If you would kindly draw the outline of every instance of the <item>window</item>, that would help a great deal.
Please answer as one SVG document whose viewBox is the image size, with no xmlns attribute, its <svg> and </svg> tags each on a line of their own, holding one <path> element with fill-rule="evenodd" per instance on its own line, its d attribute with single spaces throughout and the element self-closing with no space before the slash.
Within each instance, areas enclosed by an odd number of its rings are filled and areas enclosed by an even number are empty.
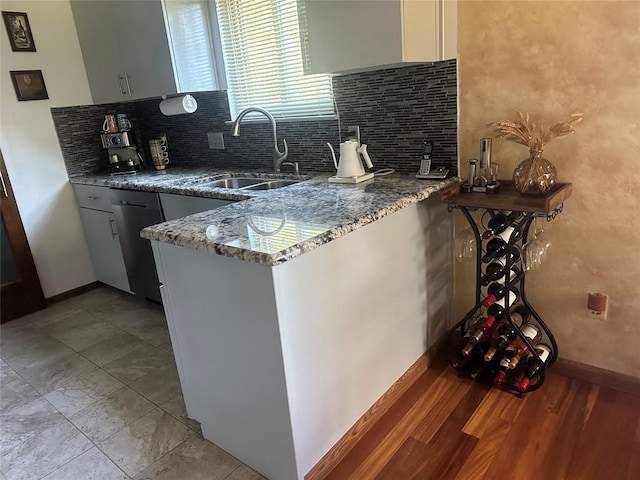
<svg viewBox="0 0 640 480">
<path fill-rule="evenodd" d="M 298 12 L 296 0 L 165 0 L 165 7 L 167 15 L 177 79 L 181 91 L 204 90 L 227 87 L 232 117 L 244 109 L 252 105 L 264 108 L 277 117 L 321 116 L 333 114 L 333 102 L 330 77 L 326 75 L 304 75 L 298 24 Z"/>
<path fill-rule="evenodd" d="M 214 52 L 210 34 L 209 15 L 205 2 L 198 0 L 168 0 L 164 2 L 169 36 L 175 73 L 178 84 L 179 90 L 184 92 L 210 90 L 220 88 L 214 56 Z"/>
</svg>

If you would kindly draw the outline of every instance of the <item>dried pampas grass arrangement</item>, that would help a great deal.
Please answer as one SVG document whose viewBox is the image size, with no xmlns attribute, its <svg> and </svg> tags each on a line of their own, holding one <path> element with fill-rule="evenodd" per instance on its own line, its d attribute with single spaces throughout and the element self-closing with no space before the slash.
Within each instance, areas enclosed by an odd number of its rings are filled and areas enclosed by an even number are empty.
<svg viewBox="0 0 640 480">
<path fill-rule="evenodd" d="M 541 152 L 544 146 L 553 139 L 567 136 L 575 132 L 575 125 L 582 121 L 583 117 L 583 113 L 575 113 L 571 114 L 568 120 L 564 122 L 557 123 L 546 129 L 541 122 L 531 121 L 529 113 L 517 112 L 518 120 L 511 122 L 494 122 L 488 125 L 497 133 L 497 138 L 503 138 L 527 146 L 531 152 Z"/>
<path fill-rule="evenodd" d="M 550 191 L 557 180 L 557 170 L 551 162 L 541 156 L 544 146 L 553 139 L 567 136 L 575 132 L 575 127 L 583 118 L 582 113 L 572 113 L 567 121 L 554 124 L 546 129 L 542 123 L 531 120 L 529 113 L 517 112 L 518 120 L 510 122 L 495 122 L 488 125 L 496 132 L 498 138 L 503 138 L 529 147 L 530 157 L 519 164 L 513 172 L 513 183 L 515 190 L 522 194 L 543 195 Z"/>
</svg>

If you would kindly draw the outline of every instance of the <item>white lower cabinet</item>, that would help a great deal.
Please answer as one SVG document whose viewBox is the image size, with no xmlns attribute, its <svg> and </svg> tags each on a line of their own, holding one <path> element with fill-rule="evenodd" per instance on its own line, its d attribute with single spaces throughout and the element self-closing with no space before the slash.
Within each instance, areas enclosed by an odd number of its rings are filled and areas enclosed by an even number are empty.
<svg viewBox="0 0 640 480">
<path fill-rule="evenodd" d="M 131 291 L 119 238 L 115 219 L 112 211 L 110 189 L 103 186 L 73 184 L 74 190 L 80 209 L 80 215 L 93 266 L 97 280 L 101 282 L 127 292 Z M 164 216 L 166 221 L 221 207 L 234 202 L 233 201 L 162 193 L 160 198 Z"/>
<path fill-rule="evenodd" d="M 112 213 L 84 208 L 80 208 L 80 214 L 96 277 L 99 281 L 125 291 L 130 291 L 125 265 L 119 241 L 114 217 Z"/>
<path fill-rule="evenodd" d="M 108 187 L 88 185 L 74 184 L 74 191 L 79 205 L 80 216 L 92 263 L 97 280 L 101 282 L 130 293 L 130 287 L 126 271 L 124 260 L 119 241 L 115 219 L 111 209 L 110 191 Z"/>
</svg>

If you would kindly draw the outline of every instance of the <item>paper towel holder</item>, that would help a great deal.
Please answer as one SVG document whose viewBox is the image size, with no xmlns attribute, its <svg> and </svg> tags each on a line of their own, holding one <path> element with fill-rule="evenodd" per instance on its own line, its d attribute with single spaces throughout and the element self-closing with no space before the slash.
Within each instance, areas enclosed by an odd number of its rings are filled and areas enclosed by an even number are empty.
<svg viewBox="0 0 640 480">
<path fill-rule="evenodd" d="M 160 110 L 165 116 L 169 116 L 194 113 L 197 109 L 197 102 L 194 97 L 188 94 L 180 94 L 172 96 L 163 95 L 159 106 Z"/>
</svg>

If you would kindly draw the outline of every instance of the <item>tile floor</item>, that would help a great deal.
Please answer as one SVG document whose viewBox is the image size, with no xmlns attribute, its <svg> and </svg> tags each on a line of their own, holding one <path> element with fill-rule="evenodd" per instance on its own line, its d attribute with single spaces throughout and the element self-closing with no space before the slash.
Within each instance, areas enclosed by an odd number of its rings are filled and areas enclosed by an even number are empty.
<svg viewBox="0 0 640 480">
<path fill-rule="evenodd" d="M 179 480 L 258 480 L 263 478 L 233 457 L 201 437 L 198 423 L 187 418 L 165 318 L 161 307 L 107 287 L 101 287 L 28 316 L 2 325 L 0 339 L 0 480 L 44 479 L 49 480 Z"/>
</svg>

